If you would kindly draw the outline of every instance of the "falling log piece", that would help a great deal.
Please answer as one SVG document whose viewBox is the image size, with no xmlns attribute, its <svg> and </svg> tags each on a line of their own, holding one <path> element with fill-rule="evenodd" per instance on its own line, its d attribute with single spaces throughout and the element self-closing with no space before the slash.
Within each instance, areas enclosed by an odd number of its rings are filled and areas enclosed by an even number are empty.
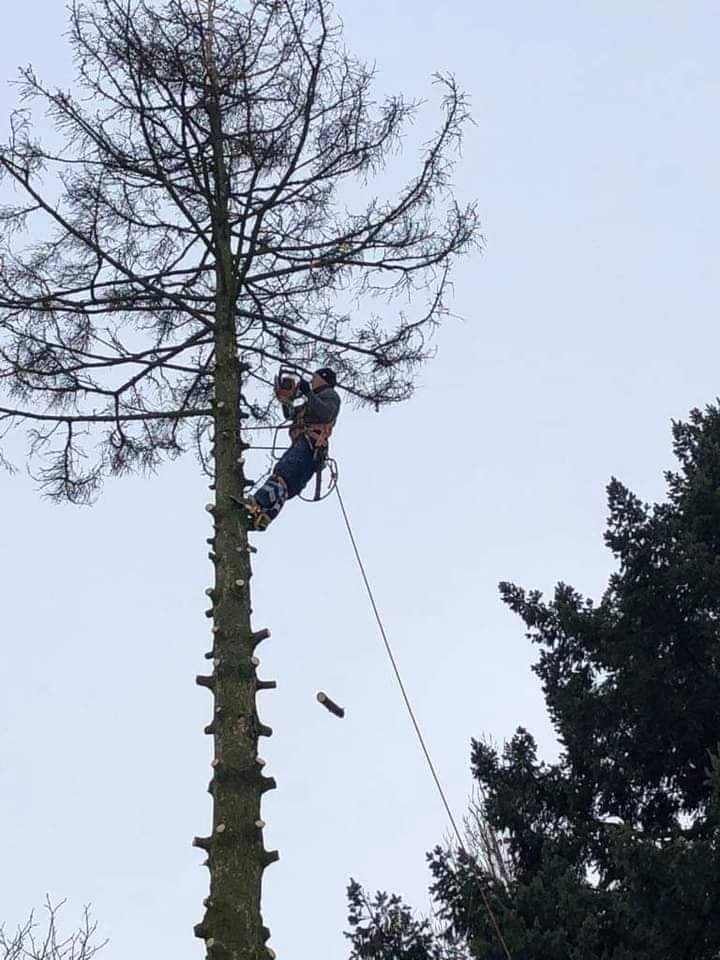
<svg viewBox="0 0 720 960">
<path fill-rule="evenodd" d="M 340 718 L 345 718 L 345 710 L 337 704 L 323 692 L 319 692 L 317 695 L 317 700 L 331 713 Z"/>
</svg>

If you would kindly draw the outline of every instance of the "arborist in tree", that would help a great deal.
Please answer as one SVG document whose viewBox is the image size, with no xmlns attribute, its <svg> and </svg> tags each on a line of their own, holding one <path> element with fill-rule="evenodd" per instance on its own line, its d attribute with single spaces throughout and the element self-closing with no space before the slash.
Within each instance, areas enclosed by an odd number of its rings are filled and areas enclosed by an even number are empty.
<svg viewBox="0 0 720 960">
<path fill-rule="evenodd" d="M 340 396 L 336 390 L 336 374 L 330 367 L 324 367 L 315 372 L 310 383 L 301 378 L 284 377 L 282 371 L 276 382 L 276 396 L 281 404 L 285 418 L 292 421 L 289 428 L 291 444 L 277 463 L 269 479 L 244 503 L 251 517 L 253 530 L 263 530 L 278 516 L 286 501 L 300 494 L 314 475 L 323 468 L 328 455 L 329 439 L 338 416 L 341 404 Z M 305 401 L 296 406 L 293 401 L 302 396 Z"/>
</svg>

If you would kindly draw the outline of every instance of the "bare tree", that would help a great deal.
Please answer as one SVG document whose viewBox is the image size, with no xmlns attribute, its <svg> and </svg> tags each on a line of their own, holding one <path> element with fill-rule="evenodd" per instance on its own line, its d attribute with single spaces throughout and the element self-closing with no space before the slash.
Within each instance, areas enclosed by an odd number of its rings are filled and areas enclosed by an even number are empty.
<svg viewBox="0 0 720 960">
<path fill-rule="evenodd" d="M 511 882 L 512 872 L 512 864 L 503 847 L 504 838 L 499 836 L 489 821 L 485 811 L 486 795 L 482 785 L 476 785 L 471 796 L 468 811 L 464 818 L 465 849 L 470 858 L 479 865 L 484 875 L 489 878 L 499 887 L 509 888 Z M 452 850 L 453 860 L 457 863 L 460 852 L 455 845 L 449 843 L 448 847 Z"/>
<path fill-rule="evenodd" d="M 45 904 L 47 915 L 47 923 L 42 930 L 34 914 L 12 934 L 7 933 L 4 926 L 0 925 L 0 960 L 90 960 L 106 945 L 106 941 L 98 944 L 93 943 L 98 925 L 91 919 L 88 908 L 84 909 L 83 919 L 78 930 L 68 935 L 61 934 L 58 924 L 58 915 L 65 902 L 54 904 L 48 899 Z"/>
<path fill-rule="evenodd" d="M 216 568 L 212 600 L 214 672 L 198 681 L 214 693 L 213 822 L 212 836 L 195 841 L 207 849 L 212 884 L 204 921 L 195 928 L 213 956 L 258 960 L 269 936 L 259 912 L 262 872 L 278 855 L 263 848 L 260 796 L 276 784 L 261 771 L 257 737 L 271 733 L 258 719 L 254 695 L 269 684 L 257 679 L 253 652 L 266 633 L 250 626 L 250 556 L 246 517 L 231 504 L 249 484 L 242 467 L 250 429 L 272 424 L 270 374 L 280 361 L 304 372 L 325 363 L 337 368 L 341 388 L 358 401 L 380 406 L 408 398 L 417 366 L 429 357 L 428 335 L 445 314 L 450 264 L 480 239 L 475 208 L 455 203 L 449 183 L 467 114 L 466 102 L 450 76 L 436 77 L 443 105 L 438 130 L 423 150 L 413 176 L 388 198 L 375 188 L 420 105 L 397 97 L 374 102 L 371 70 L 346 53 L 337 21 L 327 0 L 164 0 L 73 0 L 69 27 L 79 78 L 75 93 L 51 88 L 29 68 L 21 72 L 22 109 L 12 115 L 8 140 L 0 149 L 3 202 L 0 214 L 0 439 L 16 428 L 27 429 L 29 467 L 48 496 L 91 503 L 106 476 L 152 468 L 193 448 L 216 489 L 211 558 Z M 33 108 L 44 110 L 52 132 L 45 144 L 34 133 Z"/>
</svg>

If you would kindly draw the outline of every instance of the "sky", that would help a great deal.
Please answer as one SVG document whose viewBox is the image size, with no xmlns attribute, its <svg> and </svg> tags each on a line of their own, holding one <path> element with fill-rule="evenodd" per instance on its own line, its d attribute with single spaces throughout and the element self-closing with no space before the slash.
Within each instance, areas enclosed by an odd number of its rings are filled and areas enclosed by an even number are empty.
<svg viewBox="0 0 720 960">
<path fill-rule="evenodd" d="M 521 725 L 535 733 L 547 761 L 558 753 L 522 624 L 497 598 L 500 579 L 549 592 L 560 579 L 597 599 L 613 566 L 603 543 L 606 482 L 615 475 L 648 501 L 663 498 L 663 470 L 672 466 L 670 422 L 717 398 L 720 133 L 716 121 L 720 74 L 716 50 L 720 12 L 713 2 L 557 0 L 553 4 L 410 0 L 338 0 L 349 48 L 377 65 L 377 96 L 399 91 L 428 100 L 415 136 L 430 132 L 438 117 L 434 71 L 452 71 L 471 98 L 473 116 L 455 178 L 459 197 L 478 200 L 486 245 L 455 270 L 453 312 L 437 336 L 438 357 L 424 370 L 412 401 L 379 414 L 346 405 L 334 441 L 343 495 L 391 639 L 452 807 L 461 817 L 472 788 L 470 738 L 489 737 L 500 745 Z M 209 828 L 210 699 L 194 682 L 210 642 L 204 591 L 210 584 L 206 482 L 190 456 L 150 477 L 112 481 L 93 509 L 53 505 L 42 499 L 29 476 L 0 474 L 0 920 L 13 927 L 48 896 L 62 900 L 68 929 L 90 902 L 108 960 L 163 955 L 196 960 L 204 948 L 192 935 L 209 879 L 191 839 Z M 448 827 L 390 671 L 334 498 L 316 505 L 294 503 L 260 542 L 254 577 L 254 624 L 273 631 L 259 651 L 264 676 L 278 680 L 278 690 L 261 695 L 260 715 L 276 732 L 262 750 L 279 788 L 265 798 L 266 841 L 282 858 L 265 873 L 264 914 L 279 958 L 335 960 L 346 957 L 344 890 L 351 876 L 369 888 L 398 891 L 420 910 L 428 909 L 426 852 L 448 836 Z M 59 86 L 72 80 L 61 3 L 31 0 L 6 15 L 0 37 L 0 59 L 7 79 L 25 62 Z M 322 689 L 347 708 L 342 722 L 324 711 L 314 699 Z M 16 88 L 0 85 L 0 117 L 16 104 Z M 410 174 L 417 155 L 410 141 L 398 169 Z"/>
</svg>

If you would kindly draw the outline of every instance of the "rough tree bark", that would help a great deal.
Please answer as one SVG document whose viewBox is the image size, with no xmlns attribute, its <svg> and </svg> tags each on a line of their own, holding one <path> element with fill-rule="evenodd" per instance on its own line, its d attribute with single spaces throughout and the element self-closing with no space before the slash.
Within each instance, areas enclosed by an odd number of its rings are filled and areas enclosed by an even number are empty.
<svg viewBox="0 0 720 960">
<path fill-rule="evenodd" d="M 242 441 L 241 378 L 244 367 L 237 360 L 235 316 L 237 301 L 230 222 L 229 178 L 223 154 L 222 114 L 217 94 L 218 82 L 214 59 L 214 1 L 209 0 L 207 11 L 206 65 L 208 82 L 208 112 L 215 176 L 213 231 L 216 254 L 215 285 L 214 472 L 215 502 L 207 505 L 214 519 L 214 536 L 209 539 L 216 583 L 211 593 L 213 647 L 210 652 L 214 668 L 211 676 L 198 678 L 210 689 L 214 700 L 213 720 L 208 729 L 214 737 L 213 775 L 208 789 L 213 799 L 212 836 L 195 841 L 207 850 L 211 887 L 204 919 L 195 927 L 195 934 L 205 940 L 208 956 L 216 960 L 256 960 L 273 952 L 265 945 L 271 933 L 263 924 L 261 909 L 262 879 L 265 868 L 279 857 L 264 847 L 261 796 L 276 783 L 264 774 L 258 750 L 259 735 L 269 736 L 271 731 L 260 723 L 255 694 L 270 684 L 257 678 L 255 648 L 265 636 L 252 632 L 250 597 L 251 566 L 246 515 L 235 504 L 243 498 L 245 484 L 244 451 L 249 445 Z"/>
</svg>

